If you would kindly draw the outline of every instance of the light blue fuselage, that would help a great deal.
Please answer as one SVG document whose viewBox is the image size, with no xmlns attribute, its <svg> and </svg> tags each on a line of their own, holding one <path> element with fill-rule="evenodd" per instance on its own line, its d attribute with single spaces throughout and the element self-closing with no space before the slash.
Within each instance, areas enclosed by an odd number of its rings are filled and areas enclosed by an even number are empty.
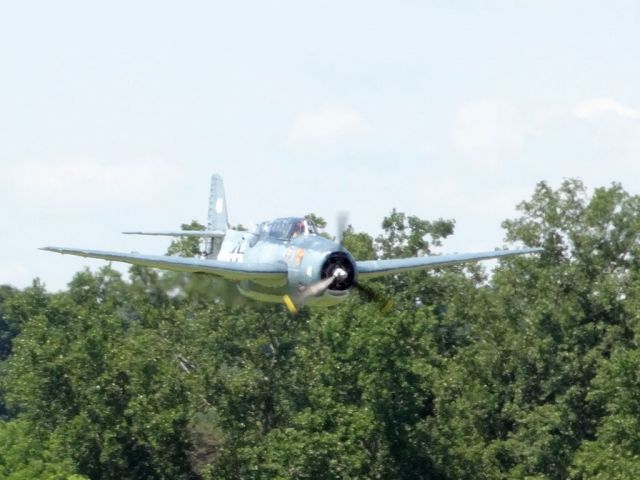
<svg viewBox="0 0 640 480">
<path fill-rule="evenodd" d="M 228 230 L 217 259 L 251 263 L 285 263 L 289 274 L 286 278 L 276 283 L 250 280 L 245 280 L 238 283 L 238 289 L 245 296 L 261 301 L 281 303 L 284 295 L 295 296 L 301 289 L 326 278 L 336 262 L 352 266 L 352 273 L 348 281 L 341 284 L 334 284 L 321 295 L 310 298 L 307 303 L 319 305 L 329 305 L 341 302 L 348 297 L 350 290 L 356 279 L 355 262 L 351 254 L 337 243 L 315 233 L 304 232 L 298 235 L 271 235 L 268 229 L 269 225 L 262 224 L 256 233 Z M 290 224 L 304 220 L 297 218 L 275 220 Z"/>
</svg>

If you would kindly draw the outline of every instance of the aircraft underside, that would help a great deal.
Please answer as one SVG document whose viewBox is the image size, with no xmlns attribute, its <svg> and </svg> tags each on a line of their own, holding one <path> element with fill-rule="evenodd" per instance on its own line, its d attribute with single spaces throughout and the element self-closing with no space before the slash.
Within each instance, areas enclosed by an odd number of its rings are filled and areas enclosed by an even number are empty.
<svg viewBox="0 0 640 480">
<path fill-rule="evenodd" d="M 237 284 L 238 291 L 245 297 L 258 301 L 282 304 L 284 295 L 295 297 L 297 292 L 287 285 L 283 287 L 266 287 L 251 281 L 242 281 Z M 350 291 L 346 290 L 341 291 L 335 290 L 326 290 L 322 295 L 311 297 L 305 302 L 310 305 L 327 306 L 334 305 L 340 303 L 348 298 Z"/>
</svg>

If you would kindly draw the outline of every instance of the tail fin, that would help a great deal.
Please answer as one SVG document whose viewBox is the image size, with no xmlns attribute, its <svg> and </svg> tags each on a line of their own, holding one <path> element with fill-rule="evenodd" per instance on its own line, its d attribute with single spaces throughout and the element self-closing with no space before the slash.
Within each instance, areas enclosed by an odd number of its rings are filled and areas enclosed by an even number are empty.
<svg viewBox="0 0 640 480">
<path fill-rule="evenodd" d="M 226 201 L 223 181 L 221 175 L 215 174 L 211 178 L 211 184 L 208 215 L 208 221 L 207 230 L 221 232 L 225 232 L 229 229 Z M 221 238 L 212 238 L 207 240 L 206 250 L 208 258 L 216 258 L 218 254 L 222 240 Z"/>
<path fill-rule="evenodd" d="M 228 221 L 226 201 L 223 181 L 221 176 L 217 174 L 211 176 L 211 184 L 208 215 L 208 226 L 207 230 L 225 232 L 228 228 Z"/>
</svg>

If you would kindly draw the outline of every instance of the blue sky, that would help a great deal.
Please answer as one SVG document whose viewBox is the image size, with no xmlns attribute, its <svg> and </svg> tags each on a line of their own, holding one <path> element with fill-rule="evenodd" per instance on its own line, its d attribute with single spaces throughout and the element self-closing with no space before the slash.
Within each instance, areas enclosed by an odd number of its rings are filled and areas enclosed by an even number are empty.
<svg viewBox="0 0 640 480">
<path fill-rule="evenodd" d="M 219 172 L 225 179 L 231 222 L 248 224 L 277 216 L 315 212 L 331 220 L 337 211 L 348 209 L 354 228 L 376 234 L 383 217 L 393 208 L 425 218 L 456 218 L 456 235 L 444 244 L 442 251 L 484 250 L 503 245 L 502 219 L 514 216 L 516 203 L 527 198 L 540 179 L 556 185 L 565 177 L 580 177 L 591 188 L 619 181 L 631 193 L 640 193 L 640 6 L 637 2 L 531 1 L 506 2 L 381 2 L 107 2 L 16 2 L 0 7 L 0 216 L 5 228 L 0 240 L 0 282 L 23 287 L 37 275 L 52 289 L 61 289 L 84 264 L 95 268 L 103 263 L 37 251 L 47 244 L 157 253 L 165 251 L 167 239 L 124 237 L 119 232 L 129 229 L 169 229 L 194 219 L 205 221 L 209 174 Z"/>
</svg>

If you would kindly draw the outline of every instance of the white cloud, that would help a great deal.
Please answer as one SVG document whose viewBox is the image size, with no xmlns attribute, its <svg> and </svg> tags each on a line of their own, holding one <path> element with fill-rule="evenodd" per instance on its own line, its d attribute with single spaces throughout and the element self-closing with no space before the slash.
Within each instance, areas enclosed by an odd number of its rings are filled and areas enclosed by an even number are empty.
<svg viewBox="0 0 640 480">
<path fill-rule="evenodd" d="M 611 98 L 591 98 L 583 101 L 574 106 L 571 113 L 579 120 L 590 120 L 586 122 L 579 122 L 588 129 L 591 140 L 600 153 L 600 158 L 606 158 L 607 174 L 613 175 L 616 180 L 625 182 L 625 185 L 630 185 L 638 175 L 640 166 L 640 112 Z M 597 171 L 599 165 L 593 165 L 593 172 Z M 602 176 L 602 171 L 597 173 Z"/>
<path fill-rule="evenodd" d="M 172 182 L 178 182 L 181 174 L 176 166 L 165 161 L 150 159 L 140 159 L 125 163 L 110 163 L 89 159 L 62 159 L 44 162 L 31 161 L 9 165 L 0 166 L 0 183 L 5 194 L 22 202 L 32 203 L 36 202 L 44 208 L 72 207 L 79 209 L 100 205 L 121 206 L 132 202 L 143 203 L 155 200 Z"/>
<path fill-rule="evenodd" d="M 451 134 L 451 139 L 453 147 L 457 152 L 469 157 L 480 166 L 493 166 L 506 156 L 520 151 L 524 143 L 526 132 L 526 125 L 519 111 L 508 101 L 500 99 L 483 99 L 461 106 L 456 113 Z"/>
<path fill-rule="evenodd" d="M 293 125 L 288 134 L 287 143 L 294 146 L 305 145 L 322 145 L 331 144 L 344 139 L 356 136 L 364 132 L 365 128 L 365 123 L 360 113 L 352 108 L 341 106 L 333 106 L 327 105 L 314 112 L 305 112 L 298 115 L 294 121 Z"/>
<path fill-rule="evenodd" d="M 632 119 L 636 119 L 640 118 L 640 112 L 622 104 L 615 100 L 610 98 L 593 98 L 582 101 L 573 108 L 573 114 L 580 119 L 588 119 L 597 117 L 609 113 L 613 113 L 620 116 Z"/>
</svg>

